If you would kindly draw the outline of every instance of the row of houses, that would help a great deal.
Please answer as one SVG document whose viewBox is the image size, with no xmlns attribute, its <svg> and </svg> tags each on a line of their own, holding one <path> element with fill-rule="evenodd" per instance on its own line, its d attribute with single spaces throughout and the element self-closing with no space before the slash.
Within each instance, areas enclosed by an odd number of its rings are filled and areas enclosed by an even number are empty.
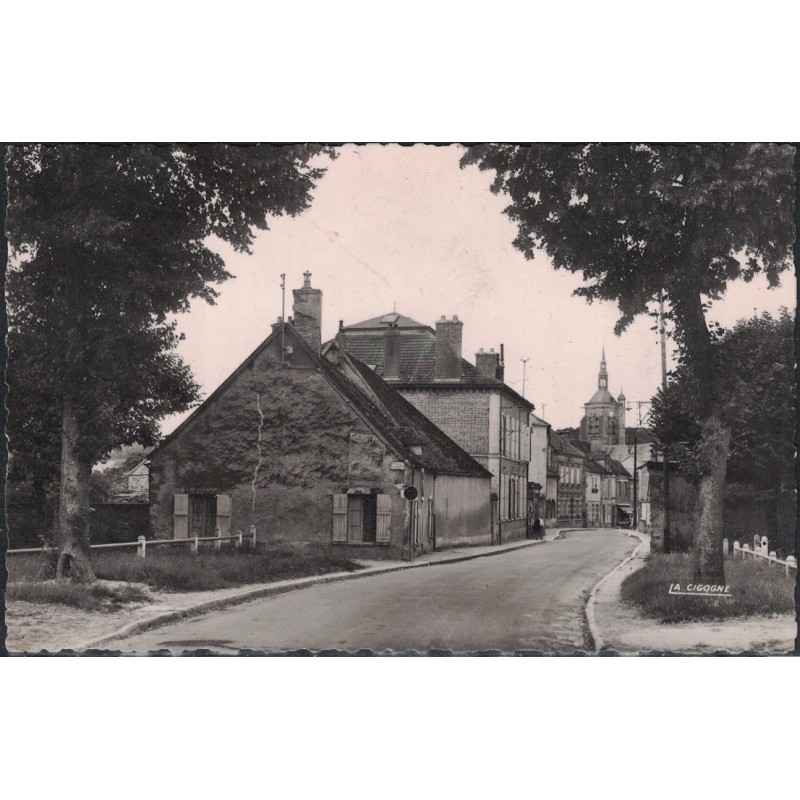
<svg viewBox="0 0 800 800">
<path fill-rule="evenodd" d="M 454 316 L 426 325 L 394 311 L 346 326 L 342 320 L 334 340 L 322 342 L 322 290 L 312 287 L 308 271 L 300 288 L 293 290 L 293 317 L 275 322 L 270 334 L 193 413 L 154 450 L 148 458 L 150 530 L 155 536 L 181 538 L 247 530 L 254 524 L 262 540 L 329 543 L 362 555 L 410 559 L 436 548 L 507 542 L 527 536 L 537 515 L 551 525 L 620 524 L 620 512 L 630 502 L 627 473 L 617 460 L 592 451 L 591 445 L 554 432 L 546 421 L 534 415 L 534 405 L 505 384 L 503 346 L 477 352 L 473 363 L 462 356 L 463 322 Z M 617 429 L 605 416 L 599 428 L 606 436 Z"/>
</svg>

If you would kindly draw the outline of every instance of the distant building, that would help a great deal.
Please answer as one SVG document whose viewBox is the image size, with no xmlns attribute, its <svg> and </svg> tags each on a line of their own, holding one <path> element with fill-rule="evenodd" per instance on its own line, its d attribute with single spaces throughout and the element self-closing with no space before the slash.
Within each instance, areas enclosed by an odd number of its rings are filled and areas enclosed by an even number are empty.
<svg viewBox="0 0 800 800">
<path fill-rule="evenodd" d="M 564 436 L 551 431 L 550 437 L 553 465 L 558 474 L 557 521 L 558 526 L 583 527 L 586 517 L 585 501 L 586 502 L 584 465 L 585 454 Z"/>
<path fill-rule="evenodd" d="M 603 349 L 598 377 L 598 388 L 589 401 L 584 404 L 584 415 L 581 421 L 579 438 L 591 445 L 592 451 L 597 453 L 606 452 L 608 447 L 625 444 L 625 398 L 622 390 L 615 401 L 608 387 L 608 375 L 604 351 Z"/>
</svg>

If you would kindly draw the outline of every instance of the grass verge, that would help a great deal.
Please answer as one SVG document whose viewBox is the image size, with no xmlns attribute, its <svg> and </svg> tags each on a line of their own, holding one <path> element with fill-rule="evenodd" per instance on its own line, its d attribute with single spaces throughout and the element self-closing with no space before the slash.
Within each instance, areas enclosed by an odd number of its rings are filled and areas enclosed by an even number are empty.
<svg viewBox="0 0 800 800">
<path fill-rule="evenodd" d="M 92 561 L 97 578 L 112 581 L 145 584 L 156 590 L 179 591 L 196 591 L 220 589 L 255 583 L 260 583 L 360 569 L 359 565 L 334 551 L 332 547 L 310 545 L 306 546 L 274 545 L 216 551 L 210 548 L 195 555 L 186 548 L 166 550 L 166 546 L 149 548 L 145 559 L 138 557 L 135 552 L 124 550 L 93 550 Z M 41 582 L 42 578 L 53 577 L 48 573 L 49 565 L 42 556 L 20 556 L 9 557 L 8 564 L 11 582 Z"/>
<path fill-rule="evenodd" d="M 727 619 L 736 617 L 794 612 L 795 573 L 791 571 L 787 577 L 781 564 L 771 566 L 765 561 L 748 561 L 729 559 L 725 560 L 725 582 L 730 588 L 731 597 L 714 597 L 669 595 L 670 584 L 679 583 L 683 587 L 693 582 L 693 560 L 690 554 L 666 554 L 654 553 L 647 558 L 644 566 L 624 580 L 621 587 L 621 597 L 624 602 L 634 606 L 648 616 L 663 622 L 674 622 Z"/>
<path fill-rule="evenodd" d="M 112 612 L 129 603 L 142 602 L 149 600 L 147 593 L 139 587 L 127 585 L 119 587 L 110 587 L 100 583 L 88 584 L 80 584 L 64 581 L 48 580 L 44 581 L 21 581 L 8 583 L 6 595 L 7 599 L 43 604 L 60 604 L 91 611 L 103 611 Z"/>
</svg>

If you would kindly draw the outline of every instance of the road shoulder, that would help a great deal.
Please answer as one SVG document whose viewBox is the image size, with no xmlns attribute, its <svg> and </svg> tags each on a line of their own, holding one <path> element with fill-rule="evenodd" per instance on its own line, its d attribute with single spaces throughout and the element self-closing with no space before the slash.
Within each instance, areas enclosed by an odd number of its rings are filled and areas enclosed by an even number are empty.
<svg viewBox="0 0 800 800">
<path fill-rule="evenodd" d="M 665 624 L 644 616 L 620 600 L 620 588 L 626 577 L 642 567 L 650 548 L 649 538 L 639 534 L 646 540 L 635 554 L 612 571 L 595 587 L 590 598 L 596 633 L 594 633 L 596 650 L 611 650 L 627 653 L 639 653 L 649 651 L 666 651 L 690 654 L 724 651 L 734 653 L 750 652 L 785 653 L 793 651 L 797 629 L 794 615 L 739 618 L 730 620 Z"/>
</svg>

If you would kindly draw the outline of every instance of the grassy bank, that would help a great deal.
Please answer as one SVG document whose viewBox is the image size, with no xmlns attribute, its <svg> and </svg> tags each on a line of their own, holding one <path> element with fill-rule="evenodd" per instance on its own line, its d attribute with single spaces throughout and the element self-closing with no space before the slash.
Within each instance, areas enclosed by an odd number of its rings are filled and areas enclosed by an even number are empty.
<svg viewBox="0 0 800 800">
<path fill-rule="evenodd" d="M 88 585 L 75 584 L 65 581 L 46 580 L 8 582 L 6 599 L 43 604 L 59 604 L 91 611 L 105 611 L 112 612 L 130 603 L 144 602 L 149 599 L 147 593 L 138 587 L 127 585 L 114 587 L 99 583 Z"/>
<path fill-rule="evenodd" d="M 621 598 L 647 615 L 663 622 L 722 619 L 762 614 L 788 613 L 794 611 L 795 573 L 791 570 L 787 578 L 782 565 L 770 565 L 764 561 L 726 559 L 725 564 L 725 582 L 730 588 L 731 597 L 714 597 L 669 595 L 670 584 L 680 583 L 683 587 L 693 582 L 693 562 L 691 554 L 665 554 L 654 553 L 647 558 L 645 566 L 625 579 L 621 587 Z"/>
<path fill-rule="evenodd" d="M 92 561 L 97 579 L 145 584 L 155 590 L 178 591 L 195 591 L 219 589 L 254 583 L 259 583 L 360 569 L 356 563 L 338 554 L 331 547 L 313 546 L 275 546 L 214 551 L 210 548 L 196 555 L 185 549 L 150 548 L 145 559 L 128 550 L 95 550 L 92 554 Z M 43 580 L 53 577 L 54 566 L 40 556 L 9 556 L 9 596 L 24 599 L 19 593 L 36 594 L 35 586 L 57 584 Z M 70 602 L 58 599 L 60 591 L 66 599 L 71 597 L 67 583 L 62 590 L 47 589 L 52 599 L 42 599 L 37 602 Z"/>
</svg>

